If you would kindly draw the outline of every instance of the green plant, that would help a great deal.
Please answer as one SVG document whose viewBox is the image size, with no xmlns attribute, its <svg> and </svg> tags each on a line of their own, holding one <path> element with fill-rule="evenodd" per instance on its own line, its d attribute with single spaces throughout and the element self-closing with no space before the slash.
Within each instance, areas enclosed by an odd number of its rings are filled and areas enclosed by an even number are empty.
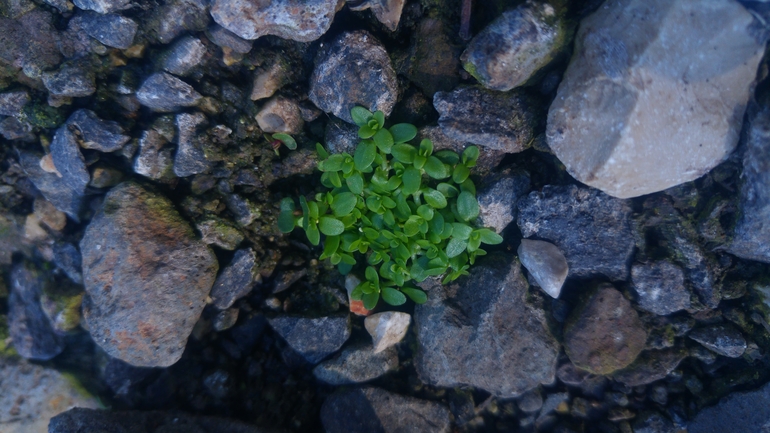
<svg viewBox="0 0 770 433">
<path fill-rule="evenodd" d="M 471 168 L 475 166 L 480 151 L 474 146 L 468 147 L 461 155 L 449 150 L 433 151 L 433 142 L 424 138 L 417 147 L 407 143 L 415 138 L 418 130 L 411 124 L 397 124 L 385 129 L 383 112 L 372 113 L 359 106 L 351 111 L 352 118 L 359 127 L 358 135 L 362 139 L 353 155 L 346 153 L 330 154 L 318 143 L 317 148 L 320 157 L 321 183 L 332 191 L 316 194 L 314 201 L 299 197 L 301 211 L 297 210 L 293 198 L 285 198 L 280 202 L 279 229 L 286 234 L 298 226 L 304 229 L 310 242 L 318 246 L 322 234 L 326 236 L 321 259 L 329 259 L 345 275 L 357 264 L 356 254 L 366 257 L 365 279 L 351 294 L 352 299 L 363 300 L 365 308 L 373 309 L 381 298 L 390 305 L 402 305 L 408 297 L 419 304 L 426 301 L 426 293 L 408 284 L 412 281 L 420 282 L 431 276 L 445 275 L 443 284 L 467 274 L 476 257 L 486 254 L 480 244 L 500 244 L 503 238 L 488 228 L 475 228 L 471 224 L 479 214 L 475 185 L 469 177 Z"/>
<path fill-rule="evenodd" d="M 288 149 L 292 150 L 296 149 L 297 145 L 296 141 L 290 135 L 283 133 L 275 133 L 271 135 L 265 135 L 265 138 L 270 144 L 274 151 L 277 156 L 280 156 L 279 150 L 278 150 L 281 144 L 285 145 Z"/>
</svg>

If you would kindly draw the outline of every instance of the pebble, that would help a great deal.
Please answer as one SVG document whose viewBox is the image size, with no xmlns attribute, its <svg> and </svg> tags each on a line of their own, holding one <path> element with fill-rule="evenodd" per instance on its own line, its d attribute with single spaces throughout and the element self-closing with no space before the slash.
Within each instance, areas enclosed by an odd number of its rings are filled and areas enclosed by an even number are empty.
<svg viewBox="0 0 770 433">
<path fill-rule="evenodd" d="M 97 40 L 106 46 L 123 50 L 127 49 L 132 46 L 136 34 L 139 26 L 135 21 L 117 14 L 109 13 L 103 14 L 86 11 L 81 13 L 82 21 L 79 22 L 80 26 L 87 35 Z"/>
<path fill-rule="evenodd" d="M 133 163 L 134 172 L 152 179 L 157 180 L 174 177 L 172 151 L 171 147 L 166 147 L 167 141 L 162 135 L 153 129 L 142 132 L 138 142 L 139 146 L 138 153 Z"/>
<path fill-rule="evenodd" d="M 687 432 L 692 433 L 750 432 L 762 432 L 770 422 L 770 384 L 766 384 L 756 390 L 745 392 L 736 392 L 720 400 L 716 405 L 705 408 L 696 415 L 687 426 Z"/>
<path fill-rule="evenodd" d="M 215 306 L 221 310 L 224 310 L 232 306 L 235 301 L 247 295 L 251 292 L 255 281 L 256 271 L 256 257 L 254 251 L 250 248 L 247 248 L 236 251 L 231 262 L 223 268 L 216 280 L 210 294 Z"/>
<path fill-rule="evenodd" d="M 275 92 L 288 83 L 290 74 L 288 61 L 281 56 L 276 56 L 269 65 L 258 68 L 255 72 L 250 99 L 255 101 L 271 97 Z"/>
<path fill-rule="evenodd" d="M 0 115 L 5 116 L 18 116 L 23 108 L 30 102 L 30 97 L 28 91 L 21 89 L 9 91 L 0 93 Z"/>
<path fill-rule="evenodd" d="M 365 328 L 372 338 L 373 342 L 373 353 L 379 353 L 401 342 L 407 333 L 409 325 L 411 321 L 411 317 L 408 313 L 400 312 L 381 312 L 367 317 L 364 321 Z"/>
<path fill-rule="evenodd" d="M 195 224 L 201 235 L 201 240 L 207 244 L 216 246 L 223 249 L 232 251 L 238 247 L 244 238 L 239 229 L 227 220 L 214 217 L 209 217 Z"/>
<path fill-rule="evenodd" d="M 131 4 L 130 0 L 72 0 L 73 2 L 78 8 L 97 12 L 100 14 L 107 14 L 130 8 Z"/>
<path fill-rule="evenodd" d="M 521 243 L 517 251 L 522 264 L 541 288 L 549 295 L 554 298 L 558 298 L 563 284 L 567 277 L 569 269 L 566 259 L 560 250 L 554 245 L 548 242 L 528 239 L 522 239 Z"/>
<path fill-rule="evenodd" d="M 299 106 L 294 100 L 279 96 L 272 98 L 265 103 L 255 117 L 260 129 L 268 133 L 284 133 L 292 135 L 301 134 L 304 124 L 303 119 L 301 118 Z"/>
<path fill-rule="evenodd" d="M 206 34 L 207 36 L 214 44 L 223 48 L 227 48 L 239 54 L 245 54 L 250 52 L 253 45 L 253 41 L 243 39 L 226 29 L 216 24 L 207 29 Z"/>
<path fill-rule="evenodd" d="M 688 354 L 685 350 L 677 348 L 660 350 L 649 350 L 645 351 L 629 366 L 613 374 L 613 378 L 617 381 L 631 387 L 646 385 L 665 378 L 678 367 L 681 362 Z"/>
<path fill-rule="evenodd" d="M 175 43 L 166 54 L 163 63 L 163 69 L 168 72 L 180 76 L 187 76 L 196 67 L 201 63 L 207 53 L 206 46 L 197 38 L 190 36 L 186 36 Z"/>
<path fill-rule="evenodd" d="M 83 284 L 82 273 L 82 257 L 76 245 L 66 242 L 56 242 L 53 247 L 53 263 L 66 274 L 68 278 L 77 284 Z"/>
<path fill-rule="evenodd" d="M 57 209 L 53 204 L 42 198 L 36 198 L 33 205 L 34 213 L 37 217 L 39 221 L 52 230 L 56 231 L 60 231 L 64 229 L 66 225 L 66 215 Z"/>
<path fill-rule="evenodd" d="M 170 0 L 163 5 L 153 10 L 153 14 L 150 20 L 151 31 L 155 29 L 157 38 L 160 43 L 167 44 L 171 42 L 179 36 L 186 32 L 192 33 L 205 30 L 209 25 L 211 18 L 209 14 L 209 2 L 205 0 Z"/>
<path fill-rule="evenodd" d="M 79 215 L 82 209 L 84 202 L 84 194 L 82 190 L 73 190 L 58 172 L 54 173 L 48 172 L 41 167 L 41 163 L 44 159 L 39 155 L 28 152 L 20 152 L 19 162 L 23 169 L 31 181 L 47 200 L 53 204 L 57 209 L 67 214 L 75 221 L 79 221 Z M 50 168 L 56 170 L 55 166 Z"/>
<path fill-rule="evenodd" d="M 394 347 L 376 353 L 372 346 L 360 345 L 355 345 L 342 350 L 340 354 L 317 365 L 313 370 L 313 375 L 319 380 L 330 385 L 344 385 L 365 383 L 380 377 L 398 368 L 398 354 Z"/>
<path fill-rule="evenodd" d="M 660 315 L 667 315 L 677 311 L 690 308 L 690 293 L 684 285 L 684 273 L 681 268 L 667 261 L 661 261 L 648 264 L 637 264 L 632 267 L 631 272 L 632 284 L 638 296 L 639 308 Z"/>
<path fill-rule="evenodd" d="M 291 348 L 305 359 L 309 364 L 317 364 L 325 358 L 334 353 L 346 342 L 350 335 L 351 329 L 350 317 L 346 314 L 316 318 L 294 317 L 288 316 L 278 317 L 267 320 L 273 330 L 285 340 Z"/>
<path fill-rule="evenodd" d="M 239 316 L 239 310 L 236 308 L 228 308 L 217 313 L 213 321 L 213 326 L 216 331 L 220 332 L 231 328 L 236 323 Z"/>
<path fill-rule="evenodd" d="M 202 96 L 197 92 L 190 85 L 175 77 L 165 72 L 159 72 L 152 75 L 143 82 L 136 95 L 140 103 L 155 111 L 164 112 L 172 112 L 177 110 L 182 107 L 189 107 L 197 105 Z"/>
<path fill-rule="evenodd" d="M 50 149 L 53 163 L 63 182 L 74 194 L 82 196 L 85 192 L 87 186 L 90 181 L 90 176 L 85 163 L 85 159 L 80 150 L 76 137 L 65 124 L 57 129 L 51 142 Z M 49 199 L 52 203 L 56 204 L 56 202 Z"/>
<path fill-rule="evenodd" d="M 377 0 L 370 0 L 366 1 L 360 2 L 355 7 L 353 4 L 349 5 L 350 9 L 356 11 L 371 10 L 377 20 L 381 22 L 387 29 L 393 32 L 398 28 L 403 8 L 407 0 L 387 0 L 383 1 Z"/>
<path fill-rule="evenodd" d="M 517 216 L 517 201 L 530 191 L 530 176 L 525 172 L 515 172 L 491 177 L 483 182 L 483 187 L 479 189 L 476 197 L 480 208 L 478 224 L 484 227 L 491 228 L 500 235 L 505 229 Z"/>
</svg>

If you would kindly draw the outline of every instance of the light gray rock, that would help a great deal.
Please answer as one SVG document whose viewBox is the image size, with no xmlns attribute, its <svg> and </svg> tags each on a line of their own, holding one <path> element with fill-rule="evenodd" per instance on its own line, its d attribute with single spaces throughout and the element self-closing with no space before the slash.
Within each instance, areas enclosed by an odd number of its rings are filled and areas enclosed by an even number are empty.
<svg viewBox="0 0 770 433">
<path fill-rule="evenodd" d="M 346 314 L 342 315 L 314 318 L 293 317 L 287 316 L 269 319 L 268 322 L 275 332 L 283 338 L 293 350 L 300 354 L 306 361 L 312 364 L 316 364 L 336 351 L 346 342 L 350 335 L 350 317 Z"/>
<path fill-rule="evenodd" d="M 253 42 L 249 40 L 244 40 L 228 30 L 218 25 L 212 25 L 206 32 L 207 37 L 215 44 L 223 48 L 227 48 L 237 53 L 244 54 L 248 53 L 252 48 Z"/>
<path fill-rule="evenodd" d="M 79 189 L 73 190 L 67 183 L 64 178 L 55 173 L 48 172 L 41 167 L 41 163 L 45 158 L 41 155 L 28 152 L 21 152 L 19 158 L 21 166 L 29 179 L 42 194 L 49 201 L 59 210 L 66 213 L 75 221 L 79 221 L 79 216 L 84 204 L 84 190 Z"/>
<path fill-rule="evenodd" d="M 250 248 L 246 248 L 237 251 L 233 257 L 231 263 L 224 267 L 217 278 L 211 291 L 210 296 L 214 301 L 214 305 L 218 308 L 223 310 L 229 308 L 237 300 L 251 292 L 256 276 L 256 257 L 254 251 Z"/>
<path fill-rule="evenodd" d="M 201 235 L 202 241 L 210 245 L 214 245 L 226 250 L 235 250 L 244 238 L 236 226 L 227 220 L 214 217 L 209 217 L 197 223 L 196 226 Z"/>
<path fill-rule="evenodd" d="M 5 116 L 18 116 L 25 105 L 30 102 L 29 93 L 25 90 L 20 89 L 1 93 L 0 94 L 0 115 Z"/>
<path fill-rule="evenodd" d="M 344 385 L 364 383 L 376 379 L 398 368 L 398 355 L 396 349 L 391 347 L 376 354 L 371 345 L 356 345 L 342 350 L 339 355 L 316 366 L 313 370 L 314 376 L 319 380 L 331 385 Z"/>
<path fill-rule="evenodd" d="M 256 115 L 256 120 L 259 126 L 264 132 L 273 133 L 284 133 L 292 135 L 301 133 L 304 125 L 303 119 L 301 118 L 299 106 L 296 101 L 280 96 L 276 96 L 267 101 Z"/>
<path fill-rule="evenodd" d="M 516 173 L 507 173 L 485 180 L 484 185 L 478 190 L 477 199 L 480 210 L 477 224 L 481 226 L 491 228 L 499 234 L 514 220 L 517 214 L 517 200 L 530 191 L 530 177 L 525 171 Z"/>
<path fill-rule="evenodd" d="M 738 141 L 743 115 L 765 44 L 758 36 L 754 17 L 737 1 L 714 2 L 675 0 L 623 0 L 607 4 L 582 21 L 577 37 L 576 50 L 548 114 L 547 137 L 549 146 L 576 179 L 616 197 L 627 198 L 656 192 L 698 178 L 725 159 L 734 149 Z"/>
<path fill-rule="evenodd" d="M 175 43 L 167 54 L 163 62 L 163 69 L 168 72 L 180 76 L 187 76 L 194 68 L 200 64 L 206 54 L 206 46 L 197 38 L 190 36 L 186 36 Z"/>
<path fill-rule="evenodd" d="M 166 146 L 167 142 L 165 138 L 154 129 L 143 131 L 138 142 L 139 148 L 137 155 L 133 163 L 134 172 L 154 180 L 174 177 L 173 166 L 172 148 Z"/>
<path fill-rule="evenodd" d="M 86 34 L 107 46 L 120 49 L 128 49 L 133 43 L 134 38 L 138 29 L 138 24 L 133 20 L 120 15 L 111 13 L 103 15 L 93 12 L 83 12 L 81 20 L 79 24 Z"/>
<path fill-rule="evenodd" d="M 632 267 L 631 272 L 632 284 L 638 296 L 639 308 L 660 315 L 667 315 L 677 311 L 690 308 L 690 293 L 684 285 L 684 273 L 681 268 L 667 261 L 661 261 L 648 264 L 637 264 Z"/>
<path fill-rule="evenodd" d="M 165 44 L 169 43 L 186 32 L 192 32 L 203 31 L 208 27 L 211 20 L 209 13 L 209 6 L 210 2 L 206 0 L 169 0 L 162 5 L 154 8 L 149 20 L 145 21 L 145 31 L 150 34 L 156 36 L 159 42 Z"/>
<path fill-rule="evenodd" d="M 367 317 L 364 321 L 365 327 L 367 331 L 372 337 L 374 347 L 373 349 L 374 353 L 379 353 L 400 342 L 405 336 L 412 318 L 408 313 L 400 312 L 382 312 Z M 346 289 L 348 284 L 346 279 Z"/>
<path fill-rule="evenodd" d="M 93 94 L 96 90 L 95 78 L 94 74 L 83 65 L 78 63 L 66 63 L 60 67 L 57 71 L 43 73 L 42 76 L 43 83 L 51 95 L 65 97 L 84 97 Z"/>
<path fill-rule="evenodd" d="M 106 14 L 126 9 L 131 6 L 131 0 L 73 0 L 73 2 L 78 8 L 97 12 L 101 14 Z"/>
<path fill-rule="evenodd" d="M 517 252 L 522 265 L 529 271 L 532 277 L 543 290 L 549 295 L 554 298 L 558 298 L 563 284 L 567 277 L 569 269 L 566 259 L 560 250 L 554 245 L 548 242 L 523 238 Z"/>
<path fill-rule="evenodd" d="M 326 125 L 325 138 L 325 148 L 331 153 L 346 153 L 353 155 L 358 144 L 361 140 L 357 135 L 358 126 L 340 120 L 336 118 L 332 118 Z"/>
<path fill-rule="evenodd" d="M 90 175 L 87 169 L 84 158 L 79 147 L 75 137 L 66 124 L 57 129 L 51 142 L 50 148 L 53 164 L 60 175 L 62 180 L 72 192 L 78 195 L 84 195 L 87 186 L 90 180 Z"/>
<path fill-rule="evenodd" d="M 183 107 L 188 107 L 197 105 L 202 96 L 197 92 L 190 85 L 175 77 L 165 72 L 160 72 L 152 75 L 146 80 L 143 83 L 136 94 L 139 102 L 155 111 L 166 112 L 171 112 Z"/>
<path fill-rule="evenodd" d="M 485 87 L 493 90 L 506 91 L 522 85 L 536 72 L 551 61 L 569 40 L 568 30 L 564 19 L 553 6 L 544 2 L 528 2 L 513 9 L 505 12 L 472 39 L 462 56 L 463 67 Z"/>
<path fill-rule="evenodd" d="M 177 149 L 174 159 L 173 170 L 177 177 L 185 177 L 206 172 L 210 169 L 211 165 L 207 159 L 203 147 L 205 138 L 200 136 L 204 135 L 198 131 L 199 127 L 206 123 L 207 119 L 205 115 L 199 112 L 194 113 L 182 113 L 176 116 L 177 136 Z"/>
<path fill-rule="evenodd" d="M 211 15 L 216 23 L 240 37 L 247 40 L 253 40 L 265 35 L 274 35 L 284 39 L 288 39 L 300 42 L 311 42 L 321 37 L 329 28 L 336 12 L 341 6 L 344 0 L 285 0 L 266 2 L 255 2 L 247 0 L 214 0 L 211 9 Z"/>
<path fill-rule="evenodd" d="M 342 33 L 317 55 L 315 68 L 310 79 L 309 99 L 320 109 L 350 123 L 354 123 L 349 112 L 354 106 L 359 105 L 373 112 L 379 110 L 387 117 L 394 108 L 398 95 L 396 75 L 387 52 L 382 44 L 365 30 Z"/>
<path fill-rule="evenodd" d="M 726 323 L 724 324 L 717 324 L 695 329 L 689 334 L 689 338 L 696 341 L 708 349 L 718 354 L 731 358 L 737 358 L 744 354 L 747 347 L 747 343 L 741 332 L 734 326 Z"/>
</svg>

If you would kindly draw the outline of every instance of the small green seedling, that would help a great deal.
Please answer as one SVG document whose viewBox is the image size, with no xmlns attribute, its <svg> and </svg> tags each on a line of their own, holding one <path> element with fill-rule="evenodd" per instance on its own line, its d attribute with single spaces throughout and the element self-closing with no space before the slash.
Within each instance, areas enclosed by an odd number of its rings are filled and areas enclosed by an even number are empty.
<svg viewBox="0 0 770 433">
<path fill-rule="evenodd" d="M 480 151 L 474 146 L 468 147 L 461 155 L 449 150 L 434 151 L 432 141 L 423 138 L 418 147 L 408 143 L 418 134 L 415 126 L 403 123 L 386 128 L 383 112 L 372 113 L 360 106 L 351 110 L 351 117 L 359 127 L 358 135 L 362 140 L 353 153 L 330 154 L 317 143 L 321 183 L 331 191 L 316 194 L 314 200 L 299 197 L 300 213 L 293 198 L 285 198 L 280 202 L 279 229 L 286 234 L 298 226 L 304 229 L 310 242 L 318 246 L 322 233 L 325 237 L 322 259 L 328 259 L 345 275 L 360 261 L 365 261 L 364 281 L 353 290 L 351 298 L 363 301 L 365 308 L 373 309 L 381 298 L 390 305 L 401 305 L 409 298 L 418 304 L 427 301 L 426 293 L 410 285 L 412 281 L 423 282 L 427 277 L 444 275 L 444 284 L 466 275 L 477 257 L 486 254 L 480 244 L 499 244 L 504 239 L 492 230 L 472 226 L 479 214 L 475 185 L 470 178 L 470 169 L 475 166 Z"/>
<path fill-rule="evenodd" d="M 292 150 L 296 149 L 297 145 L 296 141 L 289 135 L 284 133 L 275 133 L 271 135 L 273 136 L 267 135 L 264 136 L 273 149 L 276 155 L 280 157 L 279 150 L 281 144 L 285 145 L 288 149 Z"/>
</svg>

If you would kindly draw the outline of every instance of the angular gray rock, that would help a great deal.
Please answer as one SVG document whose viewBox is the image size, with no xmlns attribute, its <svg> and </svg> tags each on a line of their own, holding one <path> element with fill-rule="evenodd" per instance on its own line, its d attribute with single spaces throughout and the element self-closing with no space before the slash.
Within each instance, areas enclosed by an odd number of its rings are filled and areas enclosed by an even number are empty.
<svg viewBox="0 0 770 433">
<path fill-rule="evenodd" d="M 496 91 L 508 91 L 523 84 L 541 68 L 549 63 L 569 40 L 568 28 L 561 14 L 548 3 L 528 2 L 514 9 L 506 11 L 474 37 L 470 42 L 462 56 L 463 67 L 485 87 Z"/>
<path fill-rule="evenodd" d="M 206 117 L 203 113 L 197 112 L 195 113 L 181 113 L 176 116 L 177 138 L 177 149 L 174 159 L 173 170 L 177 177 L 185 177 L 206 172 L 212 167 L 206 157 L 203 147 L 204 141 L 197 129 L 207 121 Z"/>
<path fill-rule="evenodd" d="M 206 0 L 170 0 L 161 6 L 153 9 L 154 12 L 149 20 L 147 33 L 156 33 L 158 41 L 164 44 L 170 43 L 177 37 L 186 32 L 194 32 L 206 30 L 211 20 L 208 9 L 210 2 Z"/>
<path fill-rule="evenodd" d="M 727 246 L 727 251 L 740 257 L 747 259 L 770 263 L 770 108 L 766 108 L 759 111 L 751 121 L 747 136 L 745 152 L 743 156 L 743 171 L 741 175 L 740 207 L 739 218 L 735 225 L 732 240 Z"/>
<path fill-rule="evenodd" d="M 130 0 L 73 0 L 73 2 L 78 8 L 86 10 L 98 12 L 100 14 L 106 14 L 123 10 L 128 8 L 132 5 Z"/>
<path fill-rule="evenodd" d="M 186 36 L 175 43 L 165 57 L 163 63 L 163 69 L 168 72 L 180 76 L 184 76 L 189 74 L 194 68 L 200 64 L 206 54 L 206 46 L 197 38 L 190 36 Z"/>
<path fill-rule="evenodd" d="M 110 13 L 102 15 L 103 14 L 87 11 L 81 14 L 80 26 L 87 35 L 97 40 L 106 46 L 123 50 L 131 47 L 139 25 L 133 20 L 117 14 Z"/>
<path fill-rule="evenodd" d="M 168 366 L 176 362 L 181 356 L 188 338 L 205 305 L 205 300 L 214 282 L 218 268 L 216 258 L 210 248 L 196 238 L 188 223 L 179 215 L 168 199 L 133 182 L 124 182 L 111 190 L 105 198 L 101 208 L 86 229 L 80 247 L 83 258 L 83 277 L 87 296 L 84 301 L 83 312 L 87 327 L 95 342 L 111 356 L 136 366 Z"/>
<path fill-rule="evenodd" d="M 23 262 L 14 266 L 10 275 L 11 287 L 8 303 L 8 313 L 9 331 L 15 350 L 24 358 L 43 361 L 53 358 L 64 350 L 65 344 L 63 338 L 56 334 L 51 323 L 42 308 L 40 301 L 43 292 L 50 283 L 49 276 L 29 263 Z"/>
<path fill-rule="evenodd" d="M 517 251 L 520 261 L 540 287 L 549 295 L 554 298 L 558 298 L 563 284 L 567 277 L 569 269 L 566 259 L 560 250 L 554 245 L 548 242 L 536 240 L 522 239 L 521 243 Z"/>
<path fill-rule="evenodd" d="M 418 341 L 415 366 L 422 381 L 433 386 L 450 387 L 466 385 L 482 389 L 500 398 L 515 397 L 543 383 L 554 381 L 559 345 L 546 327 L 544 311 L 526 301 L 528 285 L 521 273 L 520 266 L 512 254 L 491 254 L 471 268 L 469 276 L 444 287 L 433 281 L 428 289 L 428 302 L 415 307 L 414 320 Z"/>
<path fill-rule="evenodd" d="M 660 261 L 647 264 L 635 264 L 631 270 L 631 276 L 632 284 L 638 296 L 638 304 L 641 309 L 660 315 L 667 315 L 677 311 L 690 308 L 690 293 L 684 285 L 684 273 L 681 268 L 667 261 Z"/>
<path fill-rule="evenodd" d="M 663 379 L 676 368 L 687 355 L 687 351 L 679 348 L 671 348 L 673 349 L 655 350 L 650 350 L 642 352 L 636 360 L 627 367 L 614 373 L 613 379 L 630 387 L 635 387 L 649 384 L 659 380 Z"/>
<path fill-rule="evenodd" d="M 114 152 L 120 150 L 132 137 L 124 135 L 124 131 L 115 121 L 106 121 L 99 118 L 93 111 L 85 109 L 81 109 L 74 112 L 67 121 L 67 125 L 73 126 L 79 131 L 81 140 L 80 146 L 87 149 L 92 149 L 104 152 Z"/>
<path fill-rule="evenodd" d="M 7 140 L 20 140 L 30 142 L 36 141 L 36 137 L 33 133 L 33 126 L 23 119 L 15 117 L 9 117 L 0 121 L 0 134 Z"/>
<path fill-rule="evenodd" d="M 25 90 L 19 89 L 0 93 L 0 115 L 5 116 L 18 116 L 25 105 L 30 102 L 29 93 Z"/>
<path fill-rule="evenodd" d="M 625 201 L 613 198 L 593 189 L 581 188 L 574 186 L 546 186 L 539 192 L 534 192 L 519 201 L 518 225 L 525 238 L 535 237 L 555 244 L 565 256 L 569 265 L 570 276 L 588 276 L 596 274 L 603 274 L 615 280 L 626 280 L 628 273 L 628 265 L 634 250 L 634 239 L 630 222 L 631 208 Z"/>
<path fill-rule="evenodd" d="M 139 174 L 155 180 L 174 177 L 173 166 L 172 148 L 166 146 L 167 142 L 165 138 L 154 129 L 143 131 L 138 142 L 139 146 L 138 152 L 133 164 L 134 171 Z"/>
<path fill-rule="evenodd" d="M 564 328 L 564 340 L 565 350 L 573 364 L 594 374 L 606 375 L 630 365 L 644 349 L 647 337 L 647 333 L 640 319 L 628 300 L 610 284 L 603 284 L 590 292 L 585 300 L 574 309 Z"/>
<path fill-rule="evenodd" d="M 42 74 L 43 83 L 51 95 L 63 97 L 83 97 L 91 95 L 96 91 L 95 76 L 86 66 L 79 63 L 66 63 L 60 67 L 57 71 L 51 72 L 46 72 Z"/>
<path fill-rule="evenodd" d="M 53 263 L 67 275 L 71 280 L 77 284 L 82 284 L 82 258 L 80 253 L 76 246 L 71 243 L 59 242 L 53 245 Z"/>
<path fill-rule="evenodd" d="M 449 433 L 451 428 L 450 410 L 438 403 L 403 396 L 373 387 L 366 387 L 340 391 L 328 397 L 321 408 L 321 421 L 327 433 L 373 432 L 384 433 Z"/>
<path fill-rule="evenodd" d="M 527 172 L 518 172 L 512 173 L 508 172 L 485 180 L 483 186 L 478 190 L 477 199 L 480 210 L 477 224 L 481 226 L 491 228 L 499 234 L 514 220 L 517 214 L 517 200 L 530 191 L 530 178 Z"/>
<path fill-rule="evenodd" d="M 747 347 L 747 343 L 741 332 L 734 326 L 725 322 L 724 324 L 717 324 L 695 329 L 688 335 L 692 340 L 696 341 L 708 349 L 718 354 L 731 358 L 737 358 L 744 354 Z"/>
<path fill-rule="evenodd" d="M 351 327 L 349 314 L 316 318 L 292 317 L 288 316 L 278 317 L 267 320 L 273 330 L 285 340 L 292 349 L 298 353 L 310 364 L 316 364 L 339 349 L 349 338 Z"/>
<path fill-rule="evenodd" d="M 265 35 L 274 35 L 284 39 L 288 39 L 300 42 L 311 42 L 321 37 L 329 28 L 336 12 L 342 6 L 343 0 L 285 0 L 266 2 L 255 2 L 244 0 L 214 0 L 211 9 L 211 15 L 215 22 L 243 39 L 252 40 Z"/>
<path fill-rule="evenodd" d="M 433 99 L 434 106 L 440 115 L 438 122 L 444 133 L 453 139 L 472 143 L 483 147 L 508 153 L 517 153 L 529 147 L 534 137 L 535 118 L 533 113 L 538 111 L 533 99 L 518 91 L 503 93 L 491 91 L 477 87 L 465 87 L 449 92 L 437 92 Z"/>
<path fill-rule="evenodd" d="M 52 160 L 56 170 L 60 174 L 63 181 L 75 194 L 83 195 L 90 180 L 90 176 L 75 136 L 66 124 L 56 130 L 50 145 L 50 149 Z"/>
<path fill-rule="evenodd" d="M 342 33 L 318 54 L 310 82 L 309 99 L 319 108 L 327 113 L 331 113 L 349 123 L 354 123 L 349 112 L 354 106 L 359 105 L 373 112 L 379 110 L 383 111 L 386 117 L 391 113 L 398 97 L 398 90 L 396 75 L 387 52 L 382 44 L 365 30 Z"/>
<path fill-rule="evenodd" d="M 83 190 L 73 190 L 63 178 L 56 174 L 45 171 L 41 166 L 42 155 L 26 152 L 20 152 L 19 159 L 20 164 L 27 175 L 29 179 L 48 201 L 52 203 L 57 209 L 67 214 L 75 221 L 79 221 L 79 215 L 84 205 L 84 194 Z"/>
<path fill-rule="evenodd" d="M 715 405 L 701 410 L 692 420 L 687 427 L 688 433 L 754 432 L 763 433 L 770 423 L 770 384 L 767 384 L 756 390 L 747 392 L 738 392 L 732 393 L 722 399 Z"/>
<path fill-rule="evenodd" d="M 228 265 L 223 268 L 220 274 L 217 278 L 211 291 L 210 296 L 213 300 L 216 307 L 223 310 L 229 308 L 237 300 L 251 292 L 256 276 L 256 257 L 254 251 L 250 248 L 246 248 L 237 251 Z"/>
<path fill-rule="evenodd" d="M 342 350 L 339 355 L 317 365 L 313 370 L 314 376 L 319 380 L 331 385 L 344 385 L 364 383 L 382 376 L 398 368 L 398 355 L 396 349 L 392 347 L 376 354 L 371 345 L 355 345 Z"/>
<path fill-rule="evenodd" d="M 663 415 L 656 411 L 648 411 L 640 414 L 633 422 L 633 433 L 676 433 L 680 430 L 675 427 L 672 421 Z"/>
<path fill-rule="evenodd" d="M 725 159 L 734 149 L 738 141 L 743 115 L 766 43 L 757 36 L 755 18 L 737 1 L 712 2 L 677 0 L 623 0 L 606 5 L 582 21 L 576 39 L 576 49 L 548 115 L 547 138 L 549 146 L 576 179 L 616 197 L 627 198 L 656 192 L 700 177 Z"/>
<path fill-rule="evenodd" d="M 215 44 L 223 48 L 227 48 L 237 53 L 244 54 L 248 53 L 252 48 L 253 42 L 249 40 L 244 40 L 228 30 L 218 25 L 212 25 L 206 32 L 207 37 Z"/>
<path fill-rule="evenodd" d="M 188 107 L 197 105 L 202 96 L 197 92 L 190 85 L 175 77 L 165 72 L 160 72 L 152 75 L 143 82 L 136 95 L 140 103 L 150 108 L 155 111 L 166 112 L 171 112 L 183 107 Z"/>
</svg>

